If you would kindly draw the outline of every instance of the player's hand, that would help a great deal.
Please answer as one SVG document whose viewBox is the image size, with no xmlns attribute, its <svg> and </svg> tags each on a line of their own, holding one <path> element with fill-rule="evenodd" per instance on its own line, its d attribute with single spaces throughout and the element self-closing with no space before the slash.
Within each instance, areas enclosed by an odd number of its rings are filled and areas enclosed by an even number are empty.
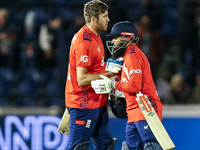
<svg viewBox="0 0 200 150">
<path fill-rule="evenodd" d="M 105 82 L 109 83 L 111 89 L 114 89 L 115 87 L 115 82 L 117 81 L 112 80 L 109 78 L 103 75 L 101 75 L 99 76 L 105 80 Z"/>
<path fill-rule="evenodd" d="M 92 87 L 95 91 L 95 93 L 100 94 L 106 94 L 111 92 L 113 88 L 114 90 L 115 86 L 115 81 L 111 80 L 107 77 L 102 75 L 99 76 L 104 79 L 95 80 L 91 81 L 91 85 Z"/>
<path fill-rule="evenodd" d="M 125 98 L 124 92 L 120 91 L 116 89 L 114 94 L 118 97 L 122 97 Z"/>
<path fill-rule="evenodd" d="M 107 60 L 106 71 L 107 71 L 115 73 L 118 73 L 120 70 L 121 72 L 121 70 L 123 66 L 122 67 L 122 62 L 117 60 L 109 59 Z"/>
</svg>

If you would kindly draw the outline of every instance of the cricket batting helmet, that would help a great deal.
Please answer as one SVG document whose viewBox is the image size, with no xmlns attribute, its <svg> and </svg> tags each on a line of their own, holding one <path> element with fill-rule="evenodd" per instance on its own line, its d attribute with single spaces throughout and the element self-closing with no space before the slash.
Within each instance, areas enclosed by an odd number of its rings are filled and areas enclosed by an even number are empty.
<svg viewBox="0 0 200 150">
<path fill-rule="evenodd" d="M 115 24 L 112 28 L 110 33 L 105 36 L 122 36 L 119 42 L 119 44 L 115 45 L 114 44 L 112 41 L 106 41 L 106 43 L 107 47 L 111 54 L 112 55 L 117 55 L 114 53 L 121 53 L 117 56 L 120 57 L 124 54 L 127 46 L 134 41 L 134 42 L 136 45 L 139 40 L 138 33 L 137 29 L 134 24 L 128 21 L 123 21 Z M 122 52 L 117 52 L 120 50 Z"/>
<path fill-rule="evenodd" d="M 112 112 L 117 118 L 121 118 L 123 119 L 127 118 L 126 107 L 126 101 L 124 97 L 119 97 L 114 94 L 110 94 L 109 96 L 110 104 Z"/>
<path fill-rule="evenodd" d="M 110 33 L 105 36 L 122 36 L 122 33 L 125 32 L 130 33 L 134 33 L 134 36 L 137 37 L 138 37 L 138 32 L 134 24 L 128 21 L 121 21 L 123 22 L 119 22 L 115 24 L 112 28 Z"/>
</svg>

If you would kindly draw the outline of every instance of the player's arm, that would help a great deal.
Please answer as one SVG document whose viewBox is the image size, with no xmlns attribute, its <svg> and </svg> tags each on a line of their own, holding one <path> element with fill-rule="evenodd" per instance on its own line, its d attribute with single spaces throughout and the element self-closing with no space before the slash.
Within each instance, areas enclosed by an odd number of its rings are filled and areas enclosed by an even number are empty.
<svg viewBox="0 0 200 150">
<path fill-rule="evenodd" d="M 126 58 L 125 66 L 123 66 L 123 71 L 124 71 L 126 75 L 126 79 L 124 82 L 120 81 L 117 82 L 113 80 L 108 79 L 102 76 L 102 80 L 100 80 L 92 81 L 92 86 L 96 93 L 99 94 L 104 93 L 108 93 L 114 88 L 120 91 L 128 93 L 139 93 L 137 92 L 141 91 L 142 85 L 142 60 L 140 56 L 138 55 L 129 55 Z M 122 79 L 120 80 L 125 80 L 123 79 Z"/>
<path fill-rule="evenodd" d="M 137 54 L 135 54 L 131 55 L 131 54 L 127 56 L 125 64 L 127 65 L 123 68 L 123 70 L 127 77 L 128 82 L 116 82 L 114 87 L 120 91 L 130 93 L 139 93 L 137 92 L 141 91 L 142 83 L 142 58 Z"/>
<path fill-rule="evenodd" d="M 76 68 L 77 70 L 77 79 L 79 86 L 87 86 L 91 85 L 91 81 L 94 80 L 99 79 L 103 79 L 99 76 L 102 75 L 109 77 L 115 76 L 116 74 L 111 72 L 107 72 L 99 74 L 92 74 L 88 73 L 88 69 L 83 67 L 78 67 Z"/>
</svg>

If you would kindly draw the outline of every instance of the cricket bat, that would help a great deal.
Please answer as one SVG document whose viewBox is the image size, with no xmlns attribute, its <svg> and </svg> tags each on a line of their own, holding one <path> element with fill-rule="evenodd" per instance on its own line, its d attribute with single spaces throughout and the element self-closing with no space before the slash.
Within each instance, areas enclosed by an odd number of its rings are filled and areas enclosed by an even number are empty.
<svg viewBox="0 0 200 150">
<path fill-rule="evenodd" d="M 60 123 L 58 129 L 57 127 L 57 131 L 63 134 L 67 134 L 68 136 L 69 132 L 69 128 L 70 120 L 70 116 L 68 112 L 68 109 L 66 108 L 63 115 Z"/>
<path fill-rule="evenodd" d="M 143 95 L 140 91 L 138 94 L 137 92 L 137 97 L 136 99 L 138 104 L 141 109 L 144 116 L 151 130 L 159 143 L 164 150 L 171 150 L 175 148 L 175 146 L 173 142 L 169 136 L 167 132 L 162 123 L 157 115 L 157 114 L 151 104 L 151 103 L 146 95 Z"/>
</svg>

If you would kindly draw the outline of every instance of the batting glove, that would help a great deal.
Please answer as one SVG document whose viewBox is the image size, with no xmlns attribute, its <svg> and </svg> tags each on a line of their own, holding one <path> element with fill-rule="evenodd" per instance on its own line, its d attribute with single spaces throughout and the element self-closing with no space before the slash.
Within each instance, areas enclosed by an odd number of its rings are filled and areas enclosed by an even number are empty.
<svg viewBox="0 0 200 150">
<path fill-rule="evenodd" d="M 114 90 L 115 86 L 115 81 L 111 80 L 107 77 L 102 75 L 99 76 L 104 79 L 95 80 L 91 81 L 91 85 L 92 87 L 95 91 L 95 93 L 100 94 L 106 94 L 111 92 L 113 88 Z"/>
<path fill-rule="evenodd" d="M 118 97 L 122 97 L 125 98 L 124 92 L 122 92 L 116 89 L 114 94 Z"/>
<path fill-rule="evenodd" d="M 121 70 L 123 66 L 122 67 L 122 62 L 117 60 L 109 59 L 107 60 L 106 71 L 107 71 L 115 73 L 118 73 L 120 70 L 121 72 Z"/>
</svg>

